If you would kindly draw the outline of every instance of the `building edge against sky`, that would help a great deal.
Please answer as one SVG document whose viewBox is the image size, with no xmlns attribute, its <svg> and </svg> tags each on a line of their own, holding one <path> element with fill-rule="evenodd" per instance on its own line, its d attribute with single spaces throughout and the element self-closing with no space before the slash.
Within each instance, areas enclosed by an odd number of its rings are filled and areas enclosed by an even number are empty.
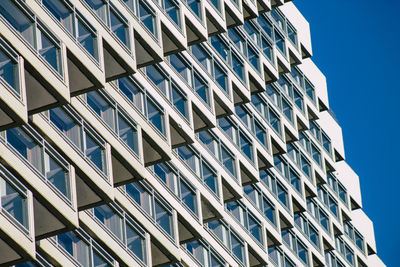
<svg viewBox="0 0 400 267">
<path fill-rule="evenodd" d="M 377 254 L 373 224 L 363 210 L 358 176 L 346 162 L 341 129 L 329 107 L 326 79 L 311 59 L 312 49 L 309 25 L 292 2 L 281 0 L 36 0 L 2 0 L 0 7 L 0 265 L 35 266 L 306 266 L 367 266 L 374 267 L 385 266 Z"/>
</svg>

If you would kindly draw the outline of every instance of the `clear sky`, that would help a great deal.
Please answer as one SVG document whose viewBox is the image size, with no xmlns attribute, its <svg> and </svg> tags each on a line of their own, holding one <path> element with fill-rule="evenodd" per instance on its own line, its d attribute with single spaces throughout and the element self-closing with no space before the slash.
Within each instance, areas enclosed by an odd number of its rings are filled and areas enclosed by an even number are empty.
<svg viewBox="0 0 400 267">
<path fill-rule="evenodd" d="M 400 142 L 397 135 L 400 128 L 400 88 L 399 84 L 400 70 L 400 12 L 400 0 L 293 0 L 295 4 L 310 24 L 313 50 L 313 60 L 327 78 L 330 107 L 336 115 L 343 130 L 346 160 L 358 174 L 360 178 L 363 205 L 363 209 L 374 223 L 378 254 L 387 266 L 399 266 L 400 259 L 400 209 L 399 203 L 400 189 L 399 160 Z"/>
</svg>

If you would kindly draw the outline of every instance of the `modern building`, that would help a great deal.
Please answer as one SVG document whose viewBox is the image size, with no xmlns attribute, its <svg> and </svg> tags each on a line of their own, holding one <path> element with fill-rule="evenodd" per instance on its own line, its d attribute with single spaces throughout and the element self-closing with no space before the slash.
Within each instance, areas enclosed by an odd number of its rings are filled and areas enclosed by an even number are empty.
<svg viewBox="0 0 400 267">
<path fill-rule="evenodd" d="M 358 176 L 346 162 L 341 129 L 329 107 L 326 79 L 313 62 L 309 25 L 292 2 L 280 0 L 0 0 L 0 264 L 6 266 L 196 266 L 278 266 L 380 267 L 384 265 L 377 255 L 373 225 L 363 210 Z"/>
</svg>

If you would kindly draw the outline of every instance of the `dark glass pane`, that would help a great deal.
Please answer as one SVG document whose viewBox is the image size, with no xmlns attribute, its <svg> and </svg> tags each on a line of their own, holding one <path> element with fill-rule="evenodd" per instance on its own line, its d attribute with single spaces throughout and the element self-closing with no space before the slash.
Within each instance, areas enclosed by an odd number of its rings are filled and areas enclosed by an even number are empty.
<svg viewBox="0 0 400 267">
<path fill-rule="evenodd" d="M 78 41 L 85 49 L 87 51 L 97 60 L 98 60 L 97 46 L 96 34 L 92 32 L 86 24 L 86 23 L 82 21 L 78 17 L 78 26 L 77 39 Z"/>
<path fill-rule="evenodd" d="M 45 153 L 45 171 L 45 175 L 48 181 L 49 181 L 65 196 L 69 199 L 71 198 L 70 183 L 70 177 L 68 171 L 59 163 L 51 156 L 47 153 Z"/>
<path fill-rule="evenodd" d="M 18 63 L 13 60 L 6 54 L 1 50 L 0 51 L 0 77 L 6 81 L 8 85 L 10 85 L 18 95 L 20 92 L 18 84 L 18 78 L 19 80 L 18 71 Z"/>
<path fill-rule="evenodd" d="M 113 9 L 110 9 L 110 24 L 112 32 L 120 39 L 123 44 L 129 48 L 129 36 L 128 27 L 126 24 L 119 16 Z"/>
</svg>

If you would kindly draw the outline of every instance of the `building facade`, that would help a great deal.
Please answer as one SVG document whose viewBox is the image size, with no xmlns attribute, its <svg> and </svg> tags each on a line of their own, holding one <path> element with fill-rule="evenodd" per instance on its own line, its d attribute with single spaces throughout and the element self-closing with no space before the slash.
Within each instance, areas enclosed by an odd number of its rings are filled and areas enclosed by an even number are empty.
<svg viewBox="0 0 400 267">
<path fill-rule="evenodd" d="M 1 0 L 0 6 L 0 265 L 33 266 L 278 266 L 380 267 L 385 266 L 376 254 L 373 224 L 363 211 L 358 176 L 346 162 L 341 129 L 329 107 L 326 79 L 310 58 L 312 53 L 309 25 L 291 1 L 277 0 Z"/>
</svg>

